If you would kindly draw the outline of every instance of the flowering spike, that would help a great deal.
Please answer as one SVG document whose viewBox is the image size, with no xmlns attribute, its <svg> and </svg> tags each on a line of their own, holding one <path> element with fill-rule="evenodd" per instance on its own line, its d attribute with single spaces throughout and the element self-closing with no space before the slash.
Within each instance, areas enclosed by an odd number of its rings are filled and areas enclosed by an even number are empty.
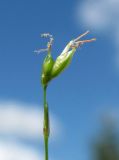
<svg viewBox="0 0 119 160">
<path fill-rule="evenodd" d="M 82 44 L 94 41 L 96 40 L 95 38 L 84 40 L 79 40 L 83 37 L 89 33 L 89 31 L 87 31 L 75 39 L 70 41 L 66 46 L 62 52 L 57 58 L 55 61 L 53 59 L 51 55 L 51 47 L 53 43 L 53 36 L 48 33 L 45 33 L 41 35 L 41 37 L 46 38 L 50 38 L 50 40 L 47 44 L 47 48 L 46 49 L 42 49 L 38 51 L 35 52 L 38 52 L 47 51 L 48 53 L 43 63 L 42 71 L 41 80 L 43 86 L 47 86 L 47 85 L 52 79 L 56 77 L 68 67 L 71 62 L 72 59 L 74 54 L 75 53 L 77 48 L 81 46 Z"/>
</svg>

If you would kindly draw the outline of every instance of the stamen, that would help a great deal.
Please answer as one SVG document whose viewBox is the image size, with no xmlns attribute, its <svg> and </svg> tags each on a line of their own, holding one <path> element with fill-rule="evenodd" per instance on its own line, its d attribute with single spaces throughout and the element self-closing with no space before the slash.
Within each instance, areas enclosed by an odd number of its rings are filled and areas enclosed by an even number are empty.
<svg viewBox="0 0 119 160">
<path fill-rule="evenodd" d="M 39 54 L 42 52 L 44 52 L 48 51 L 48 48 L 44 49 L 35 50 L 34 53 Z"/>
<path fill-rule="evenodd" d="M 53 44 L 54 39 L 52 35 L 48 33 L 44 33 L 40 35 L 42 36 L 40 37 L 45 38 L 50 38 L 49 42 L 47 43 L 47 47 L 50 49 Z"/>
<path fill-rule="evenodd" d="M 45 49 L 41 49 L 33 51 L 38 54 L 40 54 L 42 52 L 46 52 L 50 50 L 52 45 L 53 45 L 53 43 L 54 39 L 52 35 L 48 33 L 44 33 L 40 35 L 42 36 L 40 37 L 45 38 L 50 38 L 49 42 L 47 44 L 47 48 Z"/>
<path fill-rule="evenodd" d="M 75 42 L 71 45 L 71 48 L 77 48 L 82 45 L 82 44 L 91 42 L 96 40 L 96 38 L 91 38 L 93 39 L 79 41 Z"/>
<path fill-rule="evenodd" d="M 74 43 L 77 43 L 75 44 L 82 43 L 86 43 L 94 41 L 96 41 L 96 38 L 91 38 L 93 39 L 79 41 Z"/>
<path fill-rule="evenodd" d="M 86 31 L 86 32 L 82 34 L 78 37 L 75 39 L 74 38 L 75 43 L 77 41 L 89 33 L 91 31 Z"/>
<path fill-rule="evenodd" d="M 50 34 L 48 33 L 45 33 L 41 34 L 42 39 L 43 38 L 46 38 L 51 37 L 49 38 L 54 37 Z"/>
</svg>

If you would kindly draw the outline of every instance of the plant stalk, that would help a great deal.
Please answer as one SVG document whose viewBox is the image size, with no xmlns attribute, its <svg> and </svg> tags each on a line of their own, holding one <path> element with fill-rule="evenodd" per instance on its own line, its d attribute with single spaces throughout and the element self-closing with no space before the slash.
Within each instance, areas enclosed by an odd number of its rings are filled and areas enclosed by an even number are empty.
<svg viewBox="0 0 119 160">
<path fill-rule="evenodd" d="M 44 90 L 44 124 L 43 128 L 44 140 L 44 144 L 45 156 L 45 160 L 48 160 L 48 142 L 50 129 L 49 126 L 49 114 L 47 101 L 46 96 L 47 90 L 47 86 L 45 86 L 43 90 Z"/>
</svg>

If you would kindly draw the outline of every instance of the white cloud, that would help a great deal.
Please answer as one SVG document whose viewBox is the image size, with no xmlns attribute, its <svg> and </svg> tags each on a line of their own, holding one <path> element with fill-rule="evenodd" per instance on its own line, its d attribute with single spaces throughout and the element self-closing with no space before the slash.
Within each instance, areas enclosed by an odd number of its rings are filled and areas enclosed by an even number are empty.
<svg viewBox="0 0 119 160">
<path fill-rule="evenodd" d="M 97 31 L 101 30 L 102 31 L 109 31 L 110 29 L 112 30 L 119 27 L 119 1 L 117 0 L 84 0 L 82 4 L 80 4 L 78 9 L 77 12 L 78 16 L 78 20 L 80 19 L 82 23 L 83 24 L 87 27 L 93 29 L 95 29 Z"/>
<path fill-rule="evenodd" d="M 35 147 L 31 145 L 31 146 L 27 144 L 25 146 L 25 141 L 22 141 L 27 140 L 40 142 L 40 139 L 43 139 L 42 131 L 43 125 L 43 112 L 38 106 L 25 104 L 21 103 L 11 102 L 0 102 L 0 151 L 0 159 L 3 160 L 43 160 L 44 158 L 43 153 L 40 153 Z M 61 126 L 57 119 L 57 118 L 52 115 L 51 116 L 51 138 L 57 139 L 59 134 L 61 130 Z M 18 137 L 19 141 L 17 141 L 16 137 Z M 13 137 L 14 139 L 10 138 Z M 20 139 L 22 139 L 22 140 L 21 142 Z"/>
<path fill-rule="evenodd" d="M 0 159 L 3 160 L 43 160 L 43 158 L 42 154 L 41 154 L 37 151 L 32 148 L 27 146 L 27 147 L 18 143 L 8 142 L 4 141 L 0 141 Z"/>
<path fill-rule="evenodd" d="M 21 103 L 9 102 L 0 102 L 0 135 L 16 136 L 20 138 L 24 138 L 30 140 L 37 140 L 42 138 L 43 119 L 43 113 L 39 108 L 38 106 L 22 104 Z M 51 115 L 51 137 L 55 137 L 58 136 L 59 132 L 60 132 L 61 126 L 56 117 L 55 119 L 54 116 Z"/>
<path fill-rule="evenodd" d="M 119 0 L 83 0 L 82 4 L 81 2 L 80 2 L 76 10 L 76 15 L 78 24 L 84 28 L 84 29 L 86 28 L 90 29 L 103 36 L 105 34 L 112 43 L 113 46 L 114 44 L 117 52 L 114 57 L 114 64 L 119 68 L 119 31 Z"/>
</svg>

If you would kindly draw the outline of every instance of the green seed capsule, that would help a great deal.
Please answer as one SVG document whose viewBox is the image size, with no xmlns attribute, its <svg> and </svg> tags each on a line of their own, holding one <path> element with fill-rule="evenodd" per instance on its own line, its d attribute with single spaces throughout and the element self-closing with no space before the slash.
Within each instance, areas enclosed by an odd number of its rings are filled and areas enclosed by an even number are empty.
<svg viewBox="0 0 119 160">
<path fill-rule="evenodd" d="M 45 59 L 43 64 L 42 71 L 41 80 L 43 87 L 46 87 L 49 81 L 56 77 L 66 69 L 69 65 L 77 48 L 83 44 L 86 43 L 91 42 L 96 40 L 95 38 L 84 40 L 80 40 L 80 38 L 81 38 L 88 34 L 90 32 L 88 31 L 86 32 L 75 39 L 69 42 L 66 46 L 62 53 L 57 58 L 55 62 L 54 61 L 52 57 L 50 52 L 53 40 L 52 36 L 48 35 L 50 34 L 45 34 L 44 37 L 50 36 L 50 43 L 49 41 L 47 45 L 48 49 L 47 47 L 48 51 L 48 54 Z"/>
<path fill-rule="evenodd" d="M 47 85 L 51 78 L 51 71 L 54 64 L 54 61 L 51 55 L 50 51 L 49 51 L 43 63 L 42 70 L 41 81 L 43 86 L 47 86 Z"/>
<path fill-rule="evenodd" d="M 54 78 L 57 76 L 66 69 L 69 65 L 76 50 L 76 48 L 74 48 L 70 51 L 68 52 L 64 52 L 67 48 L 65 48 L 65 49 L 62 54 L 59 56 L 57 58 L 53 66 L 51 73 L 51 77 Z"/>
</svg>

